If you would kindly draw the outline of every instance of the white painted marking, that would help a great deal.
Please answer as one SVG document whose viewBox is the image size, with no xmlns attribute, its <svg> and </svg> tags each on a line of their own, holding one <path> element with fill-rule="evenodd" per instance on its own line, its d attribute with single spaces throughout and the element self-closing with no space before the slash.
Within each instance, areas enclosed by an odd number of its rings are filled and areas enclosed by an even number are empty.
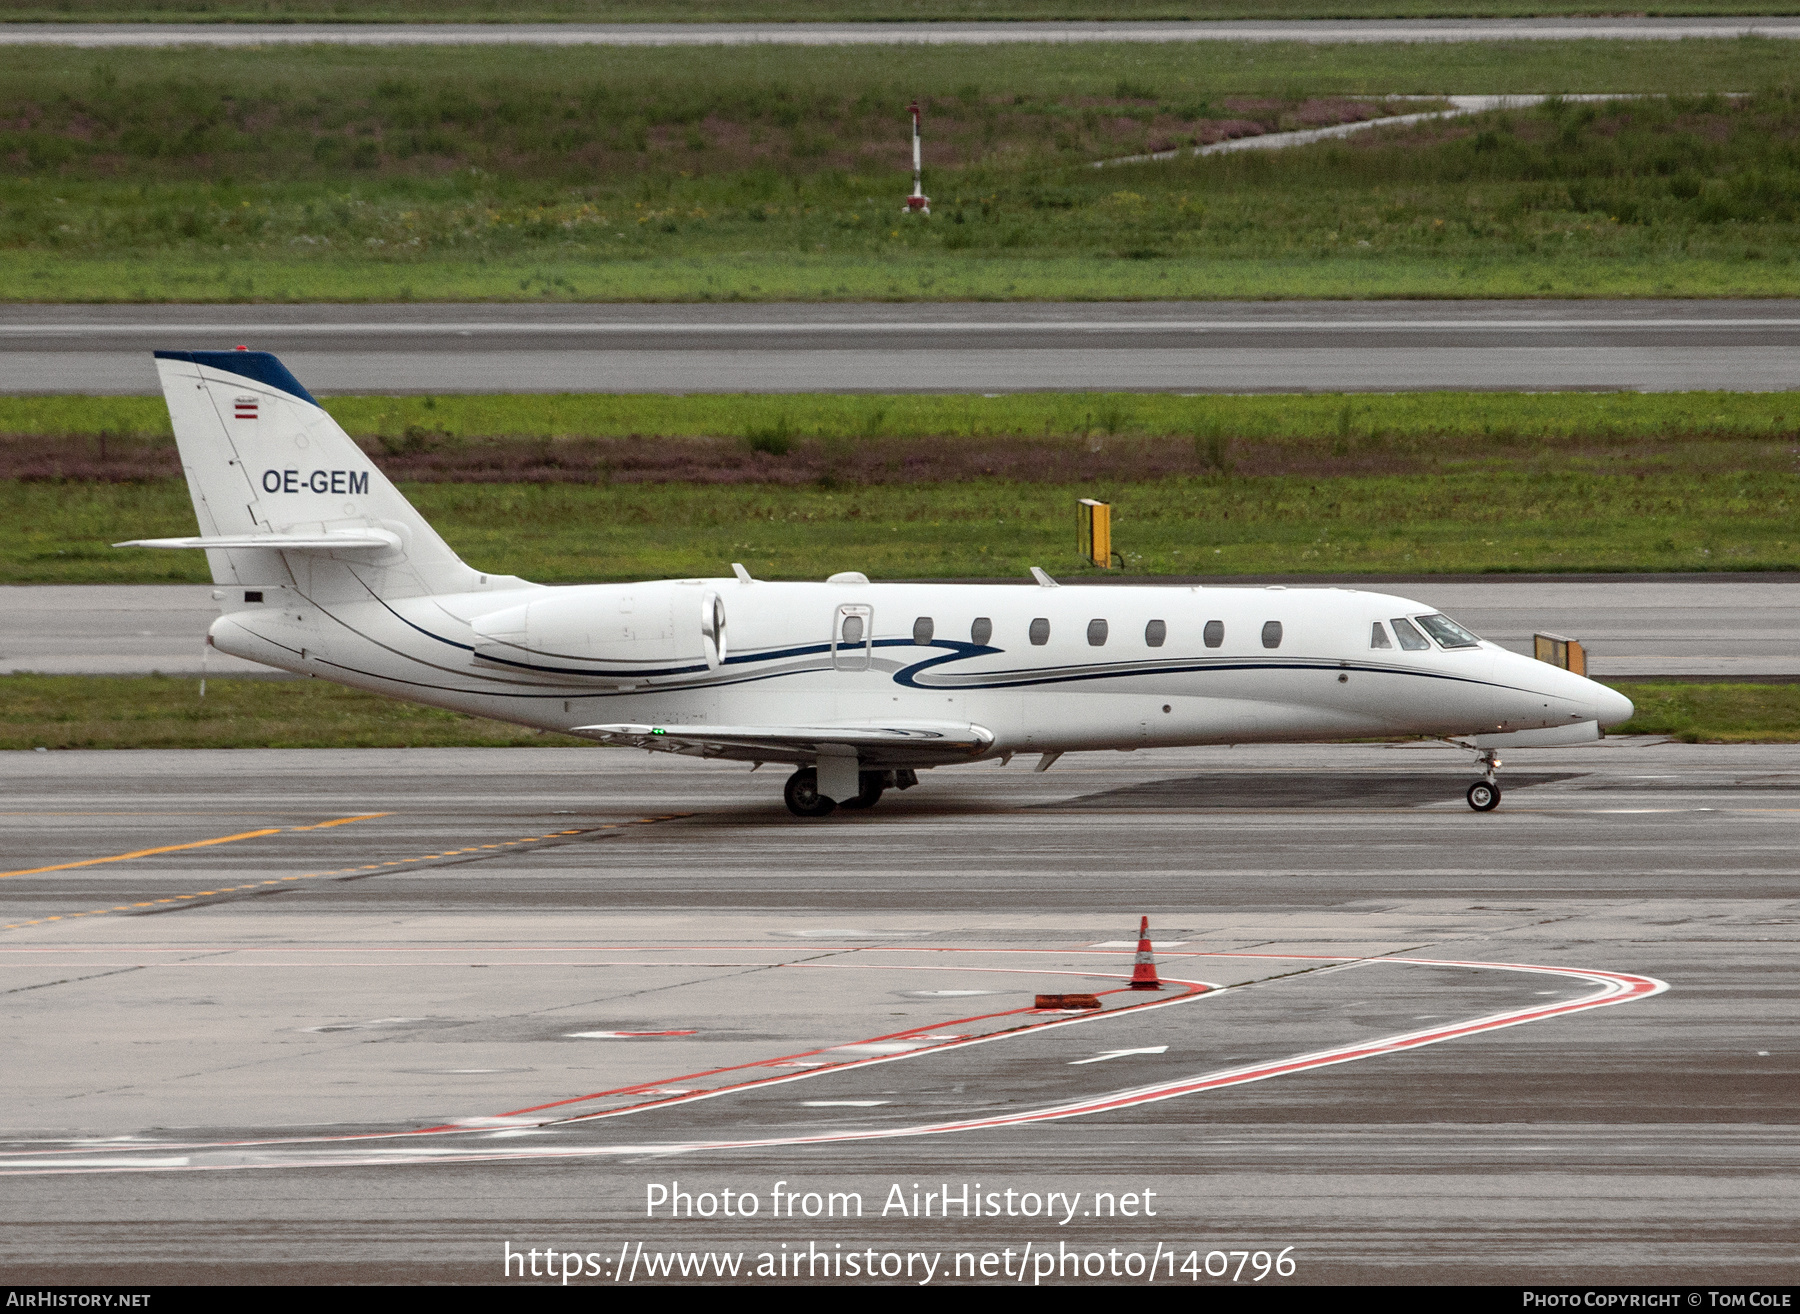
<svg viewBox="0 0 1800 1314">
<path fill-rule="evenodd" d="M 828 1107 L 875 1107 L 887 1104 L 891 1102 L 886 1100 L 816 1100 L 801 1102 L 803 1107 L 823 1108 Z"/>
<path fill-rule="evenodd" d="M 395 1017 L 389 1018 L 377 1019 L 356 1023 L 331 1024 L 299 1029 L 307 1033 L 330 1033 L 360 1030 L 418 1022 L 425 1019 L 417 1018 Z"/>
<path fill-rule="evenodd" d="M 868 1054 L 874 1055 L 904 1053 L 927 1047 L 929 1042 L 922 1040 L 856 1043 L 833 1047 L 833 1053 Z"/>
<path fill-rule="evenodd" d="M 1072 1061 L 1069 1065 L 1073 1066 L 1089 1064 L 1137 1054 L 1161 1054 L 1166 1052 L 1169 1046 L 1161 1046 L 1136 1048 L 1107 1051 L 1093 1057 L 1081 1060 Z"/>
<path fill-rule="evenodd" d="M 964 989 L 949 989 L 947 990 L 921 990 L 901 992 L 906 995 L 916 997 L 931 997 L 954 998 L 991 995 L 1002 993 L 996 991 Z"/>
<path fill-rule="evenodd" d="M 565 1038 L 602 1039 L 633 1039 L 693 1036 L 698 1032 L 691 1030 L 667 1030 L 665 1031 L 589 1031 L 574 1033 L 565 1033 Z"/>
<path fill-rule="evenodd" d="M 1117 949 L 1122 948 L 1135 949 L 1138 942 L 1134 940 L 1114 940 L 1091 944 L 1088 948 L 1105 949 Z M 1151 948 L 1157 950 L 1172 948 L 1188 944 L 1187 940 L 1163 941 L 1151 940 Z"/>
</svg>

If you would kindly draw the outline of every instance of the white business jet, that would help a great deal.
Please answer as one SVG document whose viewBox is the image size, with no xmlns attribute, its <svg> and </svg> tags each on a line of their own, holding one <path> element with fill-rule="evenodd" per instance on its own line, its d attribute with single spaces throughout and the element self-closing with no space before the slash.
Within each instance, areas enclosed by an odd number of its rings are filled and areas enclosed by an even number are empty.
<svg viewBox="0 0 1800 1314">
<path fill-rule="evenodd" d="M 1632 714 L 1631 701 L 1599 684 L 1483 641 L 1428 606 L 1404 598 L 1337 588 L 1061 587 L 1035 567 L 1036 586 L 874 583 L 855 571 L 810 584 L 757 581 L 739 564 L 734 577 L 555 587 L 480 572 L 463 563 L 274 355 L 242 350 L 155 353 L 201 534 L 118 546 L 206 549 L 221 608 L 208 642 L 231 655 L 399 698 L 620 745 L 797 768 L 785 785 L 786 806 L 803 818 L 874 805 L 888 788 L 911 788 L 920 769 L 1031 753 L 1042 771 L 1068 751 L 1418 735 L 1453 739 L 1475 752 L 1483 776 L 1467 789 L 1471 807 L 1496 807 L 1501 746 L 1586 743 Z"/>
</svg>

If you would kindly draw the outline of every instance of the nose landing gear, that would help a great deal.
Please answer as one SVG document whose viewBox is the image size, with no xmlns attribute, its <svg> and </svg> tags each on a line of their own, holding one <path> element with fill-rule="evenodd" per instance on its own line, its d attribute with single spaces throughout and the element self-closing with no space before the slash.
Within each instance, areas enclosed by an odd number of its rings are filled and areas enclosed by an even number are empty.
<svg viewBox="0 0 1800 1314">
<path fill-rule="evenodd" d="M 1495 749 L 1477 749 L 1477 762 L 1484 770 L 1484 778 L 1469 786 L 1466 796 L 1469 806 L 1476 811 L 1485 812 L 1494 810 L 1501 800 L 1502 792 L 1497 779 L 1497 769 L 1503 764 Z"/>
</svg>

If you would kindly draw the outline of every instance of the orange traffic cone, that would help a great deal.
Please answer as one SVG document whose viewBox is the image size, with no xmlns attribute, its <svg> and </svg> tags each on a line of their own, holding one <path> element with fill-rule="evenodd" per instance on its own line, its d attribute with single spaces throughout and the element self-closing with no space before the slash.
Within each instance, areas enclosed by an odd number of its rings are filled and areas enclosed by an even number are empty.
<svg viewBox="0 0 1800 1314">
<path fill-rule="evenodd" d="M 1133 990 L 1160 990 L 1162 986 L 1158 977 L 1148 933 L 1148 919 L 1145 915 L 1141 921 L 1139 938 L 1135 957 L 1133 973 L 1129 988 Z"/>
</svg>

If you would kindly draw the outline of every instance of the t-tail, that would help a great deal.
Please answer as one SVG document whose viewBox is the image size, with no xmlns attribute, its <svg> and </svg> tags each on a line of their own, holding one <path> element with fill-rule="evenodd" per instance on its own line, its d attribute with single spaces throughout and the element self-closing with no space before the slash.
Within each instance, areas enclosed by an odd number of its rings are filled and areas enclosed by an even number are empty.
<svg viewBox="0 0 1800 1314">
<path fill-rule="evenodd" d="M 140 540 L 118 546 L 205 548 L 215 583 L 242 587 L 289 587 L 319 602 L 467 591 L 489 582 L 464 563 L 279 360 L 269 352 L 237 351 L 156 351 L 157 366 L 200 531 L 198 537 Z"/>
</svg>

